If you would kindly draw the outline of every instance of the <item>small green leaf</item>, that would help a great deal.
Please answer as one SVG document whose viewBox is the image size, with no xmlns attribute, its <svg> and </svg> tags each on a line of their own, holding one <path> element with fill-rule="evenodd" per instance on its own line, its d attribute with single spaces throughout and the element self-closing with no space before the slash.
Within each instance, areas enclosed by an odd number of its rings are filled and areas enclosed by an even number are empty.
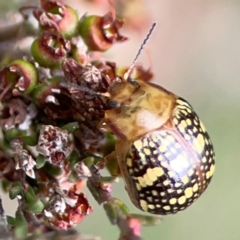
<svg viewBox="0 0 240 240">
<path fill-rule="evenodd" d="M 112 176 L 121 176 L 121 173 L 119 167 L 118 162 L 116 157 L 111 158 L 113 159 L 107 161 L 106 166 L 106 167 Z"/>
<path fill-rule="evenodd" d="M 69 167 L 70 169 L 74 169 L 74 165 L 78 162 L 79 162 L 79 155 L 77 151 L 75 150 L 73 150 L 69 157 L 66 159 L 70 162 Z"/>
<path fill-rule="evenodd" d="M 5 132 L 5 136 L 7 140 L 8 139 L 10 141 L 18 137 L 20 137 L 24 136 L 25 132 L 20 130 L 16 128 L 12 128 L 10 129 Z"/>
<path fill-rule="evenodd" d="M 23 224 L 19 226 L 14 229 L 15 235 L 17 238 L 18 239 L 22 239 L 26 238 L 26 237 L 28 233 L 28 226 L 27 224 Z"/>
<path fill-rule="evenodd" d="M 129 210 L 127 206 L 120 200 L 116 198 L 114 200 L 115 205 L 116 203 L 117 205 L 124 215 L 125 214 L 129 214 Z"/>
<path fill-rule="evenodd" d="M 73 123 L 69 123 L 61 127 L 61 129 L 66 130 L 69 132 L 67 133 L 72 133 L 77 129 L 79 128 L 79 123 L 77 122 L 71 122 Z"/>
<path fill-rule="evenodd" d="M 138 219 L 143 226 L 153 226 L 158 225 L 161 221 L 160 217 L 158 216 L 151 216 L 139 214 L 128 214 L 129 217 Z"/>
<path fill-rule="evenodd" d="M 87 181 L 87 186 L 92 195 L 96 201 L 100 204 L 102 202 L 99 194 L 95 187 L 92 185 L 90 181 Z"/>
<path fill-rule="evenodd" d="M 30 211 L 37 214 L 41 213 L 44 208 L 44 204 L 39 200 L 38 200 L 33 203 L 28 203 L 24 205 L 24 210 L 26 211 Z"/>
<path fill-rule="evenodd" d="M 62 172 L 61 168 L 57 166 L 55 166 L 47 162 L 46 163 L 43 168 L 44 171 L 48 174 L 54 177 L 55 176 L 57 176 L 61 174 Z"/>
<path fill-rule="evenodd" d="M 89 167 L 93 165 L 94 163 L 94 158 L 92 157 L 87 157 L 82 160 L 87 167 Z"/>
<path fill-rule="evenodd" d="M 17 195 L 19 195 L 22 190 L 22 184 L 19 182 L 14 182 L 11 187 L 9 191 L 9 195 L 10 199 L 15 199 Z"/>
<path fill-rule="evenodd" d="M 8 224 L 12 226 L 15 226 L 16 225 L 15 221 L 16 223 L 16 219 L 14 217 L 6 215 L 8 216 L 6 216 L 7 222 Z"/>
<path fill-rule="evenodd" d="M 77 176 L 75 171 L 72 171 L 68 178 L 68 181 L 72 183 L 76 182 L 79 178 Z"/>
<path fill-rule="evenodd" d="M 39 153 L 36 159 L 36 168 L 39 169 L 43 167 L 45 165 L 46 161 L 44 156 L 40 154 Z"/>
<path fill-rule="evenodd" d="M 15 214 L 15 226 L 19 226 L 23 224 L 27 224 L 27 222 L 25 218 L 23 213 L 22 212 L 22 211 L 17 210 Z"/>
<path fill-rule="evenodd" d="M 26 200 L 28 203 L 32 203 L 36 201 L 36 196 L 34 191 L 32 187 L 30 186 L 29 185 L 25 193 L 24 192 L 24 196 Z"/>
<path fill-rule="evenodd" d="M 4 192 L 8 192 L 11 185 L 11 182 L 7 180 L 3 179 L 2 182 L 2 187 L 4 191 Z"/>
<path fill-rule="evenodd" d="M 114 203 L 110 202 L 106 202 L 103 206 L 109 219 L 112 224 L 116 224 L 118 216 L 116 209 L 116 207 Z"/>
<path fill-rule="evenodd" d="M 38 141 L 37 136 L 23 136 L 22 139 L 24 144 L 31 146 L 36 146 Z"/>
</svg>

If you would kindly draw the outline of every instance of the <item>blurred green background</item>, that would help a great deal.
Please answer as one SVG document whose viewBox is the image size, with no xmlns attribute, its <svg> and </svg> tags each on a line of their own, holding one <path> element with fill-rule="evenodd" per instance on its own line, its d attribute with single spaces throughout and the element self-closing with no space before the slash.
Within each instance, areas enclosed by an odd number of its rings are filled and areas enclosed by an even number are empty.
<svg viewBox="0 0 240 240">
<path fill-rule="evenodd" d="M 144 3 L 147 11 L 151 17 L 149 29 L 152 21 L 157 21 L 157 26 L 146 48 L 150 55 L 151 63 L 144 51 L 138 61 L 152 68 L 155 76 L 154 81 L 190 102 L 207 128 L 215 147 L 216 157 L 216 171 L 212 181 L 207 190 L 189 209 L 174 215 L 164 217 L 161 224 L 155 227 L 143 227 L 142 232 L 143 239 L 149 240 L 240 240 L 240 159 L 239 155 L 240 149 L 240 1 L 214 0 L 183 0 L 179 1 L 167 0 L 146 0 Z M 95 211 L 79 225 L 78 229 L 84 234 L 99 236 L 104 240 L 115 240 L 118 236 L 118 230 L 115 226 L 111 226 L 101 206 L 97 205 L 88 192 L 87 194 Z M 149 30 L 145 29 L 140 33 L 136 33 L 130 30 L 125 31 L 130 38 L 128 42 L 114 46 L 106 55 L 120 65 L 130 65 L 140 45 Z M 132 212 L 140 212 L 131 203 L 121 182 L 114 185 L 113 195 L 121 199 L 128 205 Z M 87 4 L 78 9 L 80 16 L 86 12 L 93 13 L 104 13 L 106 9 L 95 8 Z M 4 205 L 8 207 L 7 214 L 14 214 L 14 208 L 10 201 L 4 198 Z M 82 1 L 73 1 L 64 1 L 70 5 L 80 5 Z M 22 1 L 16 1 L 19 5 Z"/>
</svg>

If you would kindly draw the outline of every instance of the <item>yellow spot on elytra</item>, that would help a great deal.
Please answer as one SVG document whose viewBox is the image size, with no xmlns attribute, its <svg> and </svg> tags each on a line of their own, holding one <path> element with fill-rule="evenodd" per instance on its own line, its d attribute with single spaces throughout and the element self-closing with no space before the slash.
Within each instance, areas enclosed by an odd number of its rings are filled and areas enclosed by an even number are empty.
<svg viewBox="0 0 240 240">
<path fill-rule="evenodd" d="M 197 192 L 199 188 L 197 183 L 195 183 L 192 189 L 194 191 L 192 192 Z"/>
<path fill-rule="evenodd" d="M 172 135 L 168 135 L 167 138 L 168 142 L 171 143 L 175 141 L 175 139 Z"/>
<path fill-rule="evenodd" d="M 181 196 L 178 200 L 178 203 L 181 205 L 185 203 L 186 201 L 186 197 L 185 196 Z"/>
<path fill-rule="evenodd" d="M 192 121 L 189 119 L 186 120 L 186 121 L 189 126 L 193 125 L 192 124 Z"/>
<path fill-rule="evenodd" d="M 144 138 L 143 141 L 143 146 L 141 147 L 148 147 L 148 142 L 147 138 Z"/>
<path fill-rule="evenodd" d="M 178 125 L 178 120 L 179 119 L 175 118 L 174 117 L 173 122 L 175 125 Z"/>
<path fill-rule="evenodd" d="M 154 205 L 150 204 L 148 204 L 148 208 L 150 209 L 154 209 L 156 207 Z"/>
<path fill-rule="evenodd" d="M 197 126 L 196 128 L 194 125 L 193 131 L 194 133 L 198 132 Z"/>
<path fill-rule="evenodd" d="M 152 190 L 152 195 L 154 196 L 158 196 L 158 192 L 156 190 Z"/>
<path fill-rule="evenodd" d="M 185 133 L 184 137 L 188 142 L 191 138 L 190 135 L 186 134 Z"/>
<path fill-rule="evenodd" d="M 205 127 L 201 121 L 200 122 L 200 126 L 203 132 L 207 132 L 206 131 Z"/>
<path fill-rule="evenodd" d="M 185 189 L 184 193 L 186 197 L 187 198 L 191 198 L 193 194 L 193 189 L 190 187 L 189 187 Z"/>
<path fill-rule="evenodd" d="M 177 192 L 179 194 L 180 194 L 184 191 L 182 189 L 178 189 Z"/>
<path fill-rule="evenodd" d="M 212 176 L 215 170 L 215 165 L 211 165 L 210 172 L 210 178 Z"/>
<path fill-rule="evenodd" d="M 204 148 L 205 144 L 204 138 L 202 134 L 198 134 L 197 138 L 195 138 L 193 142 L 194 148 L 199 154 L 201 154 Z"/>
<path fill-rule="evenodd" d="M 176 149 L 177 148 L 181 148 L 181 146 L 177 141 L 175 144 Z"/>
<path fill-rule="evenodd" d="M 213 174 L 215 169 L 215 165 L 211 165 L 210 169 L 206 174 L 206 178 L 209 179 Z"/>
<path fill-rule="evenodd" d="M 178 188 L 182 186 L 182 183 L 178 182 L 176 184 L 175 182 L 175 187 Z"/>
<path fill-rule="evenodd" d="M 145 156 L 142 152 L 139 152 L 139 155 L 141 159 L 142 164 L 144 164 L 144 166 L 147 162 Z"/>
<path fill-rule="evenodd" d="M 163 183 L 164 186 L 168 186 L 170 184 L 169 180 L 165 180 Z"/>
<path fill-rule="evenodd" d="M 191 135 L 193 135 L 193 131 L 192 130 L 188 130 L 188 133 Z"/>
<path fill-rule="evenodd" d="M 141 187 L 146 187 L 147 186 L 146 181 L 143 177 L 139 177 L 137 178 L 139 183 Z"/>
<path fill-rule="evenodd" d="M 140 184 L 138 183 L 136 183 L 136 187 L 139 192 L 142 188 Z"/>
<path fill-rule="evenodd" d="M 170 210 L 170 206 L 167 205 L 162 208 L 165 210 Z"/>
<path fill-rule="evenodd" d="M 155 181 L 156 181 L 158 177 L 162 176 L 164 173 L 163 169 L 160 167 L 156 167 L 154 168 L 148 168 L 146 173 L 143 176 L 140 183 L 140 180 L 139 182 L 142 187 L 143 185 L 141 184 L 145 184 L 144 183 L 149 186 L 152 186 Z M 142 177 L 137 178 L 139 179 Z"/>
<path fill-rule="evenodd" d="M 186 176 L 185 176 L 181 178 L 181 181 L 185 184 L 187 184 L 189 182 L 189 178 Z"/>
<path fill-rule="evenodd" d="M 144 200 L 140 200 L 140 205 L 144 212 L 145 210 L 147 213 L 148 209 L 148 205 L 146 201 Z"/>
<path fill-rule="evenodd" d="M 168 171 L 169 178 L 170 176 L 171 178 L 174 177 L 175 173 L 172 171 Z"/>
<path fill-rule="evenodd" d="M 133 143 L 135 147 L 138 151 L 141 151 L 143 147 L 142 142 L 141 140 L 138 140 Z"/>
<path fill-rule="evenodd" d="M 156 204 L 156 207 L 159 208 L 162 206 L 160 204 Z"/>
<path fill-rule="evenodd" d="M 194 174 L 194 170 L 192 169 L 191 168 L 188 172 L 188 176 L 192 176 Z"/>
<path fill-rule="evenodd" d="M 194 123 L 197 127 L 198 123 L 198 122 L 195 118 L 194 120 Z"/>
<path fill-rule="evenodd" d="M 162 161 L 163 159 L 163 155 L 159 154 L 158 157 L 158 161 Z"/>
<path fill-rule="evenodd" d="M 177 200 L 176 198 L 171 198 L 173 199 L 170 199 L 169 203 L 172 205 L 176 204 Z"/>
<path fill-rule="evenodd" d="M 165 152 L 167 149 L 165 145 L 161 145 L 159 148 L 160 153 L 161 152 Z"/>
<path fill-rule="evenodd" d="M 168 189 L 167 192 L 169 193 L 173 193 L 174 190 L 172 189 Z"/>
<path fill-rule="evenodd" d="M 151 152 L 149 148 L 143 148 L 143 150 L 146 156 L 147 154 L 147 156 L 151 155 Z"/>
<path fill-rule="evenodd" d="M 132 158 L 127 158 L 126 161 L 127 166 L 132 167 Z"/>
<path fill-rule="evenodd" d="M 155 143 L 152 141 L 150 141 L 149 144 L 150 147 L 154 148 L 155 147 Z"/>
<path fill-rule="evenodd" d="M 185 120 L 183 120 L 179 123 L 178 127 L 181 132 L 184 133 L 187 126 L 187 124 Z"/>
<path fill-rule="evenodd" d="M 168 162 L 164 162 L 166 161 L 162 162 L 161 163 L 162 167 L 168 168 L 169 166 Z"/>
</svg>

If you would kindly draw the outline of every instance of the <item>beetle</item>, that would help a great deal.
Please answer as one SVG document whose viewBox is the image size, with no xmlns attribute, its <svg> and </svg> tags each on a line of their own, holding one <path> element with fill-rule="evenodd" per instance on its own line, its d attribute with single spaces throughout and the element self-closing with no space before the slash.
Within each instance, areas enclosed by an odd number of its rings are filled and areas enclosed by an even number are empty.
<svg viewBox="0 0 240 240">
<path fill-rule="evenodd" d="M 206 189 L 211 180 L 215 167 L 215 156 L 213 146 L 209 136 L 204 126 L 190 104 L 182 98 L 158 85 L 141 80 L 135 81 L 127 79 L 120 79 L 111 84 L 108 91 L 112 109 L 105 111 L 104 117 L 99 124 L 99 129 L 113 133 L 118 139 L 115 145 L 115 153 L 125 184 L 128 194 L 133 204 L 138 208 L 146 212 L 162 215 L 173 214 L 185 209 L 195 201 Z"/>
</svg>

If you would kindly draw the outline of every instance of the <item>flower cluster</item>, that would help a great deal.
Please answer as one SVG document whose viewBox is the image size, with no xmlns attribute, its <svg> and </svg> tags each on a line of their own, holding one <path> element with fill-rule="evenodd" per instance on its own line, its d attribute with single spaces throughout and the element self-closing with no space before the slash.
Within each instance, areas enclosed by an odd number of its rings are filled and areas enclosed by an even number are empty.
<svg viewBox="0 0 240 240">
<path fill-rule="evenodd" d="M 59 0 L 42 0 L 40 6 L 32 9 L 32 14 L 38 22 L 37 36 L 32 43 L 29 54 L 16 59 L 9 58 L 9 62 L 1 62 L 0 79 L 0 172 L 3 187 L 11 199 L 17 198 L 19 204 L 15 217 L 8 217 L 8 223 L 15 231 L 17 237 L 22 238 L 40 224 L 60 229 L 72 228 L 93 211 L 84 190 L 87 186 L 98 203 L 104 203 L 104 208 L 111 222 L 119 225 L 120 230 L 127 229 L 133 236 L 140 236 L 140 223 L 137 216 L 131 216 L 123 203 L 110 195 L 112 189 L 111 182 L 115 181 L 116 177 L 101 177 L 99 170 L 106 165 L 102 159 L 114 149 L 115 137 L 102 132 L 97 128 L 104 115 L 105 111 L 113 107 L 109 101 L 108 91 L 112 83 L 123 77 L 128 68 L 119 68 L 116 63 L 104 60 L 102 56 L 98 58 L 93 53 L 97 51 L 98 55 L 107 50 L 116 43 L 128 40 L 120 32 L 124 22 L 117 17 L 114 9 L 111 5 L 109 12 L 102 16 L 90 15 L 79 16 L 76 10 L 64 4 Z M 138 66 L 132 72 L 132 78 L 148 81 L 153 77 L 150 71 Z M 114 158 L 111 164 L 107 164 L 110 173 L 115 176 L 121 174 Z M 24 8 L 20 11 L 24 14 Z"/>
</svg>

